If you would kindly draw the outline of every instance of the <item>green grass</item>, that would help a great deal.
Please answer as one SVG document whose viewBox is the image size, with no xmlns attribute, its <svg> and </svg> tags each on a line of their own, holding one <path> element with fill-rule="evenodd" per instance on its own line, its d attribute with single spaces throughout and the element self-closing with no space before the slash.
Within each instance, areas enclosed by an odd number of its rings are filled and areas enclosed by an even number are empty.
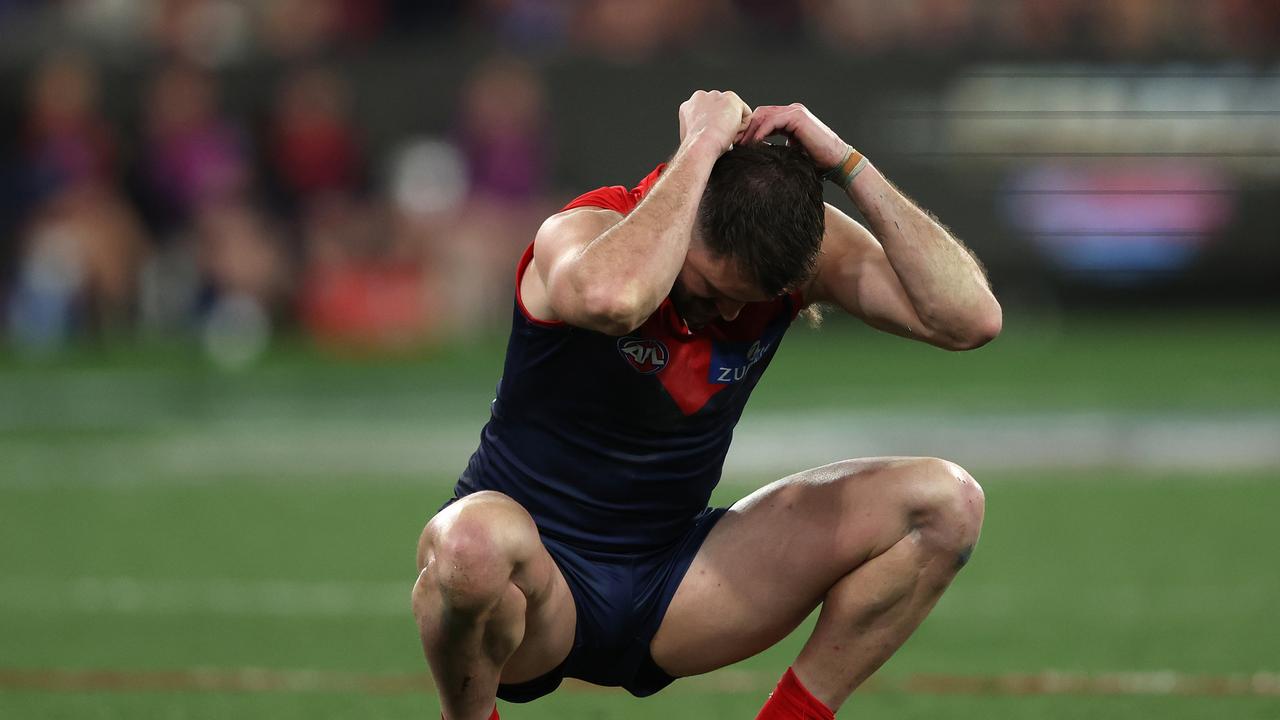
<svg viewBox="0 0 1280 720">
<path fill-rule="evenodd" d="M 135 669 L 264 667 L 390 673 L 420 672 L 422 665 L 407 606 L 415 535 L 448 487 L 438 479 L 415 486 L 392 479 L 351 477 L 293 485 L 249 478 L 207 485 L 29 486 L 0 488 L 0 543 L 5 549 L 0 586 L 0 667 Z M 1280 505 L 1280 485 L 1265 475 L 1214 477 L 1072 472 L 1029 478 L 988 478 L 989 517 L 978 554 L 921 630 L 882 672 L 892 678 L 912 673 L 989 674 L 1048 670 L 1094 672 L 1173 670 L 1191 673 L 1238 674 L 1276 670 L 1280 628 L 1271 618 L 1280 589 L 1272 509 Z M 24 691 L 0 694 L 0 717 L 196 717 L 389 716 L 427 712 L 432 701 L 424 696 L 331 697 L 327 694 L 56 693 Z M 1198 717 L 1212 709 L 1215 716 L 1265 717 L 1266 699 L 1044 698 L 908 696 L 872 692 L 851 706 L 896 717 L 978 717 L 1014 713 L 1021 717 L 1122 716 Z M 768 687 L 728 693 L 676 686 L 668 696 L 645 701 L 574 691 L 507 713 L 512 717 L 690 717 L 749 716 Z M 369 589 L 370 597 L 333 613 L 301 597 L 297 614 L 254 605 L 224 608 L 198 595 L 203 587 L 284 582 L 307 588 L 330 583 Z M 190 587 L 174 601 L 146 601 L 134 609 L 83 596 L 83 578 L 128 578 L 146 587 Z M 803 630 L 781 645 L 741 665 L 766 679 L 786 667 L 803 640 Z M 743 488 L 723 491 L 717 501 L 730 503 Z"/>
<path fill-rule="evenodd" d="M 752 401 L 751 410 L 814 408 L 902 409 L 947 407 L 978 411 L 1096 410 L 1217 412 L 1276 411 L 1280 406 L 1280 320 L 1273 310 L 1224 315 L 1156 315 L 1131 313 L 1100 318 L 1010 317 L 1003 335 L 987 347 L 968 353 L 949 353 L 866 329 L 842 318 L 831 318 L 819 332 L 798 325 L 790 332 Z M 472 344 L 428 349 L 416 355 L 371 363 L 320 357 L 299 345 L 284 343 L 258 367 L 232 375 L 212 370 L 189 351 L 170 347 L 73 356 L 44 364 L 23 363 L 0 355 L 0 430 L 139 428 L 216 420 L 233 422 L 266 414 L 287 418 L 374 416 L 424 420 L 448 417 L 463 422 L 481 422 L 501 371 L 504 337 L 495 337 Z"/>
<path fill-rule="evenodd" d="M 175 720 L 216 720 L 261 717 L 276 720 L 311 720 L 315 718 L 360 718 L 364 720 L 402 720 L 406 718 L 439 718 L 436 708 L 427 698 L 404 696 L 366 696 L 326 694 L 303 701 L 291 695 L 273 695 L 140 693 L 99 694 L 71 693 L 54 696 L 22 692 L 0 696 L 0 710 L 6 717 L 69 720 L 105 720 L 119 718 L 163 718 Z M 1020 720 L 1076 720 L 1082 718 L 1229 718 L 1233 720 L 1275 720 L 1276 701 L 1267 699 L 1172 697 L 1144 698 L 1116 697 L 1079 697 L 1066 702 L 1056 697 L 932 697 L 882 694 L 863 697 L 850 702 L 841 716 L 887 718 L 898 720 L 935 720 L 939 718 L 1016 718 Z M 641 701 L 625 700 L 613 695 L 554 695 L 528 706 L 501 707 L 505 718 L 550 718 L 580 720 L 639 720 L 643 718 L 705 718 L 709 720 L 738 720 L 754 718 L 762 699 L 754 696 L 714 694 L 661 694 Z"/>
<path fill-rule="evenodd" d="M 373 364 L 318 358 L 305 349 L 282 347 L 258 367 L 235 375 L 212 371 L 180 348 L 82 355 L 39 366 L 0 360 L 0 682 L 5 669 L 108 669 L 140 671 L 246 667 L 390 674 L 425 673 L 407 604 L 417 533 L 444 498 L 456 468 L 410 458 L 407 467 L 364 462 L 388 452 L 383 436 L 446 425 L 479 429 L 500 367 L 500 344 L 490 341 Z M 977 555 L 919 632 L 882 672 L 889 679 L 924 673 L 988 676 L 1002 673 L 1172 671 L 1214 675 L 1280 671 L 1280 624 L 1273 620 L 1280 587 L 1280 536 L 1274 521 L 1280 490 L 1275 471 L 1202 474 L 1079 468 L 995 475 L 973 467 L 988 492 L 988 520 Z M 1155 414 L 1277 413 L 1280 404 L 1280 323 L 1271 320 L 1134 316 L 1089 323 L 1014 321 L 998 343 L 972 354 L 950 354 L 834 324 L 822 333 L 797 330 L 789 337 L 748 412 L 842 407 L 1037 412 L 1083 409 Z M 435 701 L 428 693 L 71 691 L 0 689 L 2 718 L 435 718 Z M 854 697 L 843 715 L 901 718 L 1280 718 L 1280 698 L 928 695 L 889 689 Z M 794 637 L 740 666 L 757 686 L 742 688 L 688 680 L 649 700 L 572 688 L 525 707 L 503 707 L 507 718 L 752 718 L 769 687 L 803 642 L 804 627 Z M 715 498 L 727 504 L 769 478 L 734 478 Z M 324 451 L 331 446 L 357 449 L 352 458 Z"/>
</svg>

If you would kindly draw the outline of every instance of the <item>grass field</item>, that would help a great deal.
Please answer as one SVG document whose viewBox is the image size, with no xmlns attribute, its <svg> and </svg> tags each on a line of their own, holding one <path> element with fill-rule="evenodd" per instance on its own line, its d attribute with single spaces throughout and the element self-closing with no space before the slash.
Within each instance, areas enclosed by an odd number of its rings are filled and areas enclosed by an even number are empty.
<svg viewBox="0 0 1280 720">
<path fill-rule="evenodd" d="M 281 350 L 256 369 L 231 376 L 204 368 L 181 349 L 96 353 L 37 367 L 6 359 L 0 367 L 0 718 L 436 718 L 407 604 L 417 532 L 445 496 L 458 468 L 409 452 L 393 464 L 378 458 L 444 426 L 479 428 L 500 364 L 500 343 L 485 342 L 394 362 L 362 363 L 319 359 L 304 350 Z M 925 625 L 841 716 L 909 718 L 1280 718 L 1280 624 L 1273 621 L 1280 590 L 1280 534 L 1274 521 L 1280 490 L 1276 467 L 1213 473 L 1111 467 L 989 472 L 971 466 L 988 492 L 988 520 L 977 555 Z M 992 347 L 960 357 L 841 327 L 789 337 L 747 415 L 846 407 L 1019 413 L 1102 409 L 1158 415 L 1276 414 L 1280 409 L 1280 322 L 1273 316 L 1231 322 L 1205 317 L 1016 324 Z M 803 630 L 775 649 L 725 671 L 680 682 L 646 701 L 579 685 L 528 706 L 502 708 L 507 718 L 750 718 L 803 640 Z M 727 504 L 772 477 L 727 477 L 716 499 Z M 1117 674 L 1168 672 L 1161 676 L 1113 687 L 1102 681 Z M 1094 679 L 1079 686 L 1055 685 L 1048 671 Z M 1040 681 L 1016 687 L 1010 674 L 1036 674 Z"/>
</svg>

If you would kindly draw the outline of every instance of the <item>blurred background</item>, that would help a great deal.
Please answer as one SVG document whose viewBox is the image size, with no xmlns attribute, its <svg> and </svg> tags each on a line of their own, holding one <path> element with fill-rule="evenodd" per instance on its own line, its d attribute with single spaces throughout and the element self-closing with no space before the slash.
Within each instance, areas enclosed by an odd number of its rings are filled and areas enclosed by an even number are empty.
<svg viewBox="0 0 1280 720">
<path fill-rule="evenodd" d="M 0 715 L 18 717 L 398 716 L 434 712 L 407 605 L 416 537 L 474 448 L 501 365 L 516 260 L 543 218 L 583 190 L 633 184 L 676 149 L 676 107 L 696 89 L 734 89 L 750 104 L 804 103 L 979 254 L 1006 309 L 1005 335 L 978 352 L 956 356 L 877 334 L 830 313 L 821 329 L 795 327 L 744 417 L 717 502 L 728 503 L 778 476 L 847 456 L 933 454 L 961 461 L 985 483 L 990 505 L 982 550 L 931 619 L 859 703 L 891 717 L 1280 716 L 1280 631 L 1269 615 L 1280 594 L 1280 542 L 1270 510 L 1280 502 L 1280 2 L 1252 0 L 0 0 L 0 687 Z M 511 717 L 739 717 L 753 714 L 804 635 L 757 659 L 643 702 L 579 689 L 510 713 Z M 857 215 L 832 189 L 827 199 Z"/>
</svg>

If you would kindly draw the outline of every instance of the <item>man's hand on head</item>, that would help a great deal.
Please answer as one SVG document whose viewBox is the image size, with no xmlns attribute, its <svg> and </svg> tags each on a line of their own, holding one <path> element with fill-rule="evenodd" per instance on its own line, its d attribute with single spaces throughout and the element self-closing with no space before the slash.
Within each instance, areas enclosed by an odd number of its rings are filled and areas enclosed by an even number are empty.
<svg viewBox="0 0 1280 720">
<path fill-rule="evenodd" d="M 741 141 L 752 117 L 752 109 L 733 91 L 706 91 L 698 90 L 679 107 L 680 140 L 682 144 L 695 138 L 705 138 L 719 149 L 720 153 L 726 152 L 735 142 Z"/>
<path fill-rule="evenodd" d="M 798 103 L 785 106 L 762 106 L 755 109 L 742 136 L 742 143 L 762 142 L 770 135 L 778 133 L 787 135 L 792 141 L 799 142 L 819 170 L 825 171 L 838 165 L 845 159 L 848 146 L 836 133 L 823 123 L 804 106 Z"/>
</svg>

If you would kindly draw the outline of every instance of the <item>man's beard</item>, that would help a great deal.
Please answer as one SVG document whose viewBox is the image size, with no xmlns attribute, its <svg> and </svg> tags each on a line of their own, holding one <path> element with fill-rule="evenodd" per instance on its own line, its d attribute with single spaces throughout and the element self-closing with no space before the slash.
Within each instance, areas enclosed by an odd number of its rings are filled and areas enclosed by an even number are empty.
<svg viewBox="0 0 1280 720">
<path fill-rule="evenodd" d="M 690 329 L 697 329 L 705 326 L 719 317 L 718 309 L 713 302 L 693 297 L 687 290 L 677 277 L 669 295 L 676 311 Z"/>
</svg>

